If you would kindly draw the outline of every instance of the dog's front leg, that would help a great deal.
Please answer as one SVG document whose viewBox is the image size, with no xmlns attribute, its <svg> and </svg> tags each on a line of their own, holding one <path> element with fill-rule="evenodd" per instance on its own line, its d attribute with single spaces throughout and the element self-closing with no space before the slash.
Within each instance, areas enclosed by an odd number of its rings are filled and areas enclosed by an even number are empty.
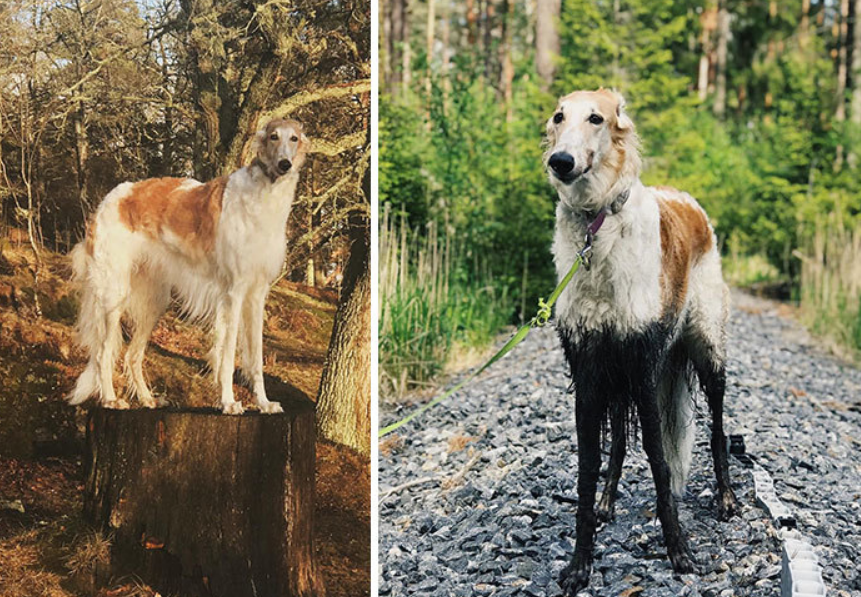
<svg viewBox="0 0 861 597">
<path fill-rule="evenodd" d="M 645 376 L 636 401 L 642 432 L 642 441 L 651 469 L 657 493 L 657 513 L 662 525 L 667 552 L 674 570 L 679 574 L 691 573 L 695 571 L 691 553 L 688 547 L 679 522 L 676 502 L 671 490 L 670 470 L 663 451 L 659 409 L 657 401 L 656 383 L 646 380 Z"/>
<path fill-rule="evenodd" d="M 591 575 L 596 527 L 595 499 L 601 461 L 600 446 L 600 431 L 604 404 L 595 400 L 586 392 L 578 389 L 575 408 L 578 449 L 578 502 L 576 522 L 576 539 L 575 552 L 570 563 L 561 573 L 560 585 L 566 596 L 571 597 L 587 586 Z"/>
<path fill-rule="evenodd" d="M 269 286 L 264 285 L 250 291 L 248 298 L 249 303 L 246 311 L 245 332 L 248 336 L 247 344 L 250 354 L 245 356 L 249 367 L 246 371 L 253 385 L 253 390 L 258 407 L 262 413 L 282 413 L 283 409 L 279 403 L 269 401 L 265 390 L 263 370 L 263 322 L 265 314 L 265 301 Z"/>
<path fill-rule="evenodd" d="M 235 288 L 227 292 L 220 306 L 223 316 L 219 323 L 224 326 L 222 332 L 223 343 L 218 370 L 221 393 L 221 399 L 222 411 L 226 414 L 242 414 L 244 409 L 241 404 L 234 399 L 233 380 L 239 324 L 245 292 Z M 217 339 L 220 332 L 216 332 Z"/>
</svg>

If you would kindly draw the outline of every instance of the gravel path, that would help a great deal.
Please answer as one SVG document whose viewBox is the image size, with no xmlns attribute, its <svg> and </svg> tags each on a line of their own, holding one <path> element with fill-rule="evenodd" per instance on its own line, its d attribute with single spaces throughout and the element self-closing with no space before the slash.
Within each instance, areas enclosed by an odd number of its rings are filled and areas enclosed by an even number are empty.
<svg viewBox="0 0 861 597">
<path fill-rule="evenodd" d="M 399 431 L 399 438 L 384 443 L 380 459 L 380 595 L 451 596 L 561 595 L 556 579 L 573 551 L 576 502 L 576 450 L 572 398 L 566 395 L 565 363 L 554 332 L 550 327 L 532 333 L 524 344 L 455 397 Z M 831 595 L 861 597 L 861 372 L 822 354 L 798 325 L 777 315 L 772 304 L 735 294 L 736 308 L 731 319 L 726 432 L 744 434 L 748 449 L 773 476 L 778 494 L 796 515 L 800 531 L 812 542 L 824 568 L 823 576 Z M 742 516 L 724 524 L 716 520 L 713 500 L 714 480 L 706 430 L 707 407 L 700 397 L 695 461 L 687 494 L 680 502 L 680 518 L 701 568 L 700 575 L 673 576 L 654 512 L 654 490 L 641 445 L 629 446 L 614 522 L 599 528 L 591 586 L 580 595 L 609 596 L 772 596 L 780 593 L 779 539 L 765 512 L 755 506 L 751 473 L 731 459 L 732 480 L 743 507 Z M 398 418 L 390 412 L 385 423 Z"/>
</svg>

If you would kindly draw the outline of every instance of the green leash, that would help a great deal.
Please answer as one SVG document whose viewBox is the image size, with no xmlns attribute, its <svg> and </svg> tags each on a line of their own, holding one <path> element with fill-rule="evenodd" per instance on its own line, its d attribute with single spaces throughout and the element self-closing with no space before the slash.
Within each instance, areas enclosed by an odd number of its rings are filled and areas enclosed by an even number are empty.
<svg viewBox="0 0 861 597">
<path fill-rule="evenodd" d="M 381 438 L 406 424 L 449 397 L 456 392 L 510 352 L 527 337 L 530 331 L 535 328 L 544 326 L 551 316 L 553 306 L 582 263 L 588 270 L 590 265 L 589 253 L 591 249 L 591 243 L 594 232 L 587 233 L 586 245 L 578 254 L 571 268 L 555 289 L 546 302 L 542 299 L 539 300 L 539 308 L 536 316 L 527 323 L 521 326 L 509 341 L 483 365 L 441 396 L 435 398 L 412 413 L 380 430 L 377 436 Z M 600 217 L 601 223 L 604 217 Z"/>
</svg>

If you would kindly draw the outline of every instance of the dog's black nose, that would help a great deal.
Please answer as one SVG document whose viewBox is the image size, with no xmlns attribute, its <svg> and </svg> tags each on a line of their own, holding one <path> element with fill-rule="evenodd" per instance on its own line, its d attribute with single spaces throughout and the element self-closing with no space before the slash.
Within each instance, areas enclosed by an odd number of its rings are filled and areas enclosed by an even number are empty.
<svg viewBox="0 0 861 597">
<path fill-rule="evenodd" d="M 561 176 L 565 176 L 571 173 L 574 169 L 575 163 L 573 156 L 566 152 L 556 152 L 550 156 L 548 163 L 555 173 Z"/>
<path fill-rule="evenodd" d="M 291 169 L 292 165 L 291 161 L 287 159 L 283 159 L 278 162 L 278 167 L 281 172 L 284 173 L 288 172 Z"/>
</svg>

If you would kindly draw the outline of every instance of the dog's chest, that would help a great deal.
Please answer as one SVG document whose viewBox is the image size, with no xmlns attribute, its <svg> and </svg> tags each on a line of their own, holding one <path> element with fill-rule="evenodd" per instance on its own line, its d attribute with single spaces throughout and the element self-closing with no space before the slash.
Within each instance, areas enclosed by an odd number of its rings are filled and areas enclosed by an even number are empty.
<svg viewBox="0 0 861 597">
<path fill-rule="evenodd" d="M 226 197 L 219 237 L 219 261 L 237 274 L 245 276 L 259 276 L 271 279 L 280 272 L 286 252 L 286 222 L 290 212 L 294 189 L 289 189 L 289 193 L 280 193 L 276 196 L 259 194 L 255 195 L 248 193 L 244 195 L 236 194 Z"/>
<path fill-rule="evenodd" d="M 601 330 L 614 332 L 621 337 L 640 332 L 661 318 L 661 251 L 658 215 L 656 207 L 639 204 L 627 206 L 623 212 L 608 217 L 594 240 L 591 269 L 581 267 L 559 299 L 556 310 L 557 319 L 576 336 L 584 332 Z M 557 212 L 557 224 L 553 250 L 559 280 L 568 272 L 584 242 L 585 224 L 579 216 L 568 211 L 561 205 Z"/>
</svg>

